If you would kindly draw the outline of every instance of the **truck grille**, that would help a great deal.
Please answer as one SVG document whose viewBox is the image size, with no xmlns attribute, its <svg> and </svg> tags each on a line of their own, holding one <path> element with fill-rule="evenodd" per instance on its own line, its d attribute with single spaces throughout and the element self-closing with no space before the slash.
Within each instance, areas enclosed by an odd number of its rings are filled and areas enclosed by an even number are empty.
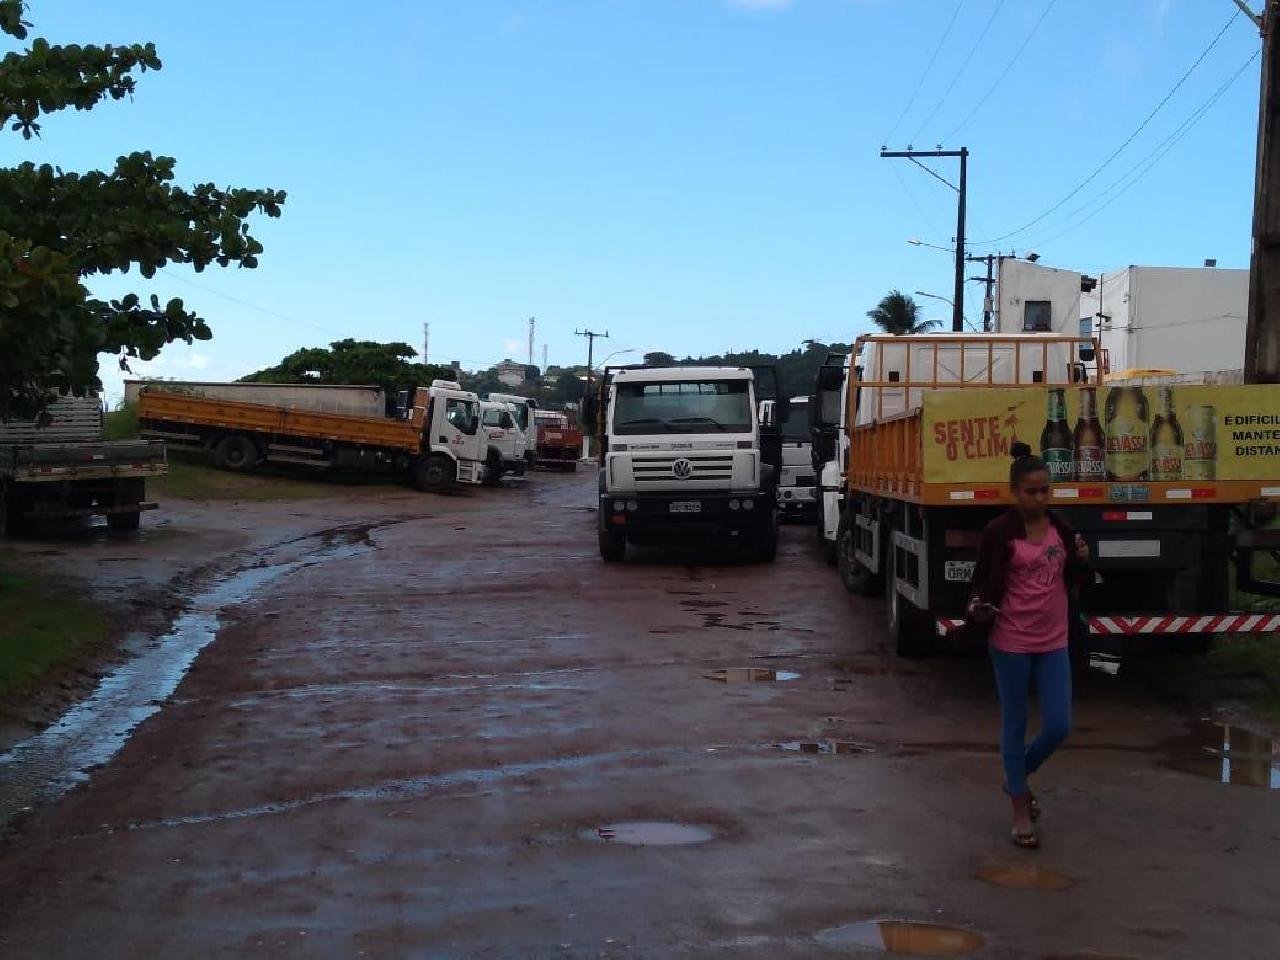
<svg viewBox="0 0 1280 960">
<path fill-rule="evenodd" d="M 684 456 L 676 455 L 642 459 L 637 458 L 632 461 L 633 474 L 637 484 L 678 479 L 695 481 L 731 480 L 733 475 L 733 455 L 703 455 L 695 454 Z M 682 459 L 689 462 L 692 472 L 686 477 L 678 478 L 674 469 L 675 464 Z"/>
</svg>

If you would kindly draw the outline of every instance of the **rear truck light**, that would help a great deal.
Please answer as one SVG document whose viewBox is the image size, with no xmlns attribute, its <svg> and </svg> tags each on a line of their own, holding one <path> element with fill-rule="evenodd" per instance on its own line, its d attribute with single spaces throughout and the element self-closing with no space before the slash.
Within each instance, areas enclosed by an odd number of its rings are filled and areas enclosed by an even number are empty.
<svg viewBox="0 0 1280 960">
<path fill-rule="evenodd" d="M 739 500 L 735 498 L 728 501 L 728 509 L 731 511 L 735 511 L 739 510 L 741 505 Z"/>
<path fill-rule="evenodd" d="M 1101 518 L 1106 522 L 1153 521 L 1154 517 L 1153 513 L 1149 511 L 1104 511 Z"/>
<path fill-rule="evenodd" d="M 613 510 L 620 512 L 625 510 L 626 506 L 625 502 L 621 500 L 615 500 L 612 504 Z"/>
<path fill-rule="evenodd" d="M 633 500 L 629 500 L 626 504 L 626 510 L 629 512 L 634 512 L 638 511 L 639 506 L 638 501 Z"/>
</svg>

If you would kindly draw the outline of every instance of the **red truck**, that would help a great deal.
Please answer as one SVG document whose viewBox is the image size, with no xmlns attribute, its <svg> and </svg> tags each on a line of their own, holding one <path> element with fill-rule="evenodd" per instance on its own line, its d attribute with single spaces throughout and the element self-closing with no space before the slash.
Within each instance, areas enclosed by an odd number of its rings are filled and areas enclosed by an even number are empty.
<svg viewBox="0 0 1280 960">
<path fill-rule="evenodd" d="M 567 471 L 575 471 L 582 451 L 583 434 L 564 412 L 535 409 L 535 418 L 537 430 L 536 462 L 537 466 L 559 469 Z"/>
</svg>

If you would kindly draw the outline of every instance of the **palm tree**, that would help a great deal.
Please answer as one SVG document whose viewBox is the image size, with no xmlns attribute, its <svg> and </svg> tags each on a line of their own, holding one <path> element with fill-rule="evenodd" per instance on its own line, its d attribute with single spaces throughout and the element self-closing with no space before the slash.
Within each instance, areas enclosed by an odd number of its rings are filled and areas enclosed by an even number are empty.
<svg viewBox="0 0 1280 960">
<path fill-rule="evenodd" d="M 894 288 L 881 300 L 875 309 L 867 312 L 867 316 L 885 333 L 897 336 L 924 333 L 936 328 L 940 323 L 936 320 L 919 320 L 919 306 L 911 297 Z"/>
</svg>

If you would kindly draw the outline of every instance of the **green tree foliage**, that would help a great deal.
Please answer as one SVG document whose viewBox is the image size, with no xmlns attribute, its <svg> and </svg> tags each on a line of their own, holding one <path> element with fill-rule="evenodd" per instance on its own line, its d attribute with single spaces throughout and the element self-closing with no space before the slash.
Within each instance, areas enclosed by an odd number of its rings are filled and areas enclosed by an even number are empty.
<svg viewBox="0 0 1280 960">
<path fill-rule="evenodd" d="M 644 363 L 649 366 L 656 366 L 656 367 L 676 365 L 677 361 L 673 355 L 662 351 L 653 351 L 644 354 Z"/>
<path fill-rule="evenodd" d="M 279 217 L 286 194 L 279 190 L 220 187 L 208 182 L 187 189 L 174 185 L 175 159 L 139 151 L 117 159 L 112 170 L 77 173 L 28 162 L 0 170 L 0 417 L 28 415 L 42 408 L 51 391 L 81 393 L 98 388 L 98 355 L 113 354 L 124 367 L 129 358 L 152 360 L 168 343 L 209 339 L 208 324 L 176 298 L 162 304 L 157 297 L 131 293 L 112 301 L 94 298 L 85 283 L 95 276 L 135 270 L 148 280 L 170 263 L 189 264 L 199 272 L 211 265 L 256 268 L 263 247 L 248 231 L 251 214 Z M 69 108 L 88 111 L 107 99 L 119 100 L 135 93 L 135 74 L 162 68 L 153 44 L 57 46 L 37 37 L 26 50 L 7 52 L 0 61 L 0 126 L 27 139 L 41 134 L 40 117 Z M 0 31 L 22 42 L 28 35 L 24 0 L 0 0 Z"/>
<path fill-rule="evenodd" d="M 690 356 L 675 362 L 684 366 L 699 365 L 715 366 L 720 365 L 744 366 L 773 365 L 777 371 L 780 390 L 783 396 L 806 396 L 811 394 L 818 369 L 831 353 L 846 354 L 850 348 L 848 344 L 836 343 L 827 344 L 807 340 L 803 346 L 783 354 L 774 354 L 755 350 L 697 357 Z M 767 389 L 772 389 L 772 383 L 765 379 L 763 386 Z M 646 354 L 646 360 L 655 354 Z M 658 354 L 669 358 L 671 354 Z"/>
<path fill-rule="evenodd" d="M 937 320 L 921 320 L 918 306 L 913 298 L 894 288 L 885 296 L 874 309 L 867 312 L 868 318 L 885 333 L 893 335 L 903 335 L 925 333 L 935 328 L 939 325 Z"/>
<path fill-rule="evenodd" d="M 411 362 L 417 351 L 404 342 L 381 343 L 348 338 L 334 342 L 327 348 L 303 348 L 287 356 L 278 364 L 241 378 L 242 382 L 378 385 L 387 392 L 389 399 L 399 390 L 429 385 L 435 379 L 453 380 L 455 373 L 452 368 Z"/>
</svg>

